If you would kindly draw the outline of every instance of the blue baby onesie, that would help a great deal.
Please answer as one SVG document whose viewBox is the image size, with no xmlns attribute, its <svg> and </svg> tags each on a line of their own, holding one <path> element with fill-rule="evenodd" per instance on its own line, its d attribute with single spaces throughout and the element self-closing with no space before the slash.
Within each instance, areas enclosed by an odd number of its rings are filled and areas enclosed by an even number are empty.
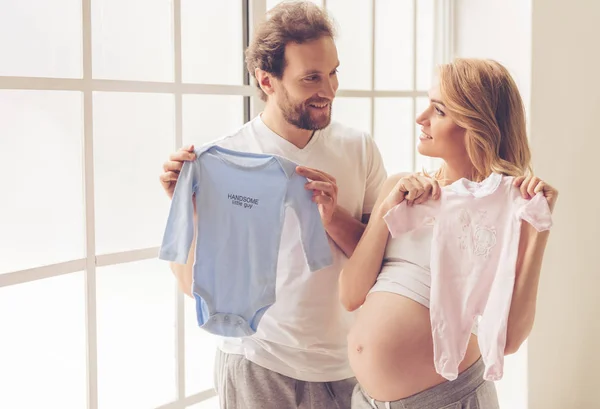
<svg viewBox="0 0 600 409">
<path fill-rule="evenodd" d="M 307 179 L 295 172 L 296 164 L 279 156 L 234 151 L 214 145 L 196 150 L 197 160 L 184 163 L 175 188 L 159 255 L 160 259 L 185 264 L 196 227 L 198 230 L 193 271 L 193 292 L 196 302 L 197 319 L 200 326 L 210 333 L 231 337 L 240 337 L 254 334 L 263 315 L 275 301 L 277 261 L 285 211 L 291 208 L 299 219 L 300 237 L 308 266 L 314 271 L 327 267 L 333 262 L 327 236 L 321 221 L 317 205 L 311 200 L 312 192 L 304 187 Z M 194 193 L 198 217 L 197 226 L 193 222 L 193 197 Z"/>
</svg>

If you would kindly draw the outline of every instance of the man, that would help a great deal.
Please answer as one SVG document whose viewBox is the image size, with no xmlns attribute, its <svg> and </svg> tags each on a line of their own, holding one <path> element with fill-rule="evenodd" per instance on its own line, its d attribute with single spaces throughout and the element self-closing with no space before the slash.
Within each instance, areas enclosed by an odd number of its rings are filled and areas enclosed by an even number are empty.
<svg viewBox="0 0 600 409">
<path fill-rule="evenodd" d="M 347 257 L 355 250 L 386 174 L 379 152 L 371 137 L 362 132 L 331 122 L 332 103 L 338 87 L 337 70 L 339 64 L 332 25 L 324 10 L 309 2 L 281 3 L 271 11 L 268 19 L 258 29 L 246 53 L 247 70 L 255 79 L 265 105 L 264 111 L 232 135 L 217 140 L 217 145 L 236 150 L 280 155 L 301 165 L 296 171 L 310 180 L 305 187 L 313 191 L 313 199 L 318 204 L 323 224 L 329 237 L 335 263 L 330 267 L 311 274 L 306 264 L 295 217 L 287 212 L 278 261 L 276 303 L 264 314 L 255 336 L 223 339 L 216 359 L 215 382 L 222 408 L 349 408 L 352 391 L 356 383 L 348 363 L 346 337 L 353 316 L 343 309 L 338 299 L 338 276 Z M 171 197 L 183 161 L 195 159 L 193 146 L 176 152 L 165 165 L 160 182 Z M 193 249 L 186 265 L 170 264 L 184 292 L 191 297 Z"/>
</svg>

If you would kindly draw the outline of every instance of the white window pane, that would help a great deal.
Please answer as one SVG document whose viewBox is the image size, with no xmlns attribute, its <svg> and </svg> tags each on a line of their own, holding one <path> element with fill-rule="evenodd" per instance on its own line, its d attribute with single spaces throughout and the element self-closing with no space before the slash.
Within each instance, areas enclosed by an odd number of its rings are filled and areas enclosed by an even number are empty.
<svg viewBox="0 0 600 409">
<path fill-rule="evenodd" d="M 375 89 L 380 90 L 408 90 L 413 88 L 413 32 L 414 20 L 413 1 L 383 0 L 377 0 L 376 5 L 375 46 Z"/>
<path fill-rule="evenodd" d="M 438 158 L 434 158 L 421 155 L 417 149 L 416 154 L 416 159 L 415 170 L 420 172 L 424 169 L 428 171 L 434 171 L 438 169 L 441 165 L 442 161 Z M 417 99 L 417 103 L 416 108 L 417 116 L 421 114 L 427 108 L 429 104 L 429 99 L 427 98 L 421 97 Z M 418 147 L 419 142 L 419 137 L 421 133 L 421 125 L 415 124 L 416 128 L 415 135 L 416 136 L 415 147 Z"/>
<path fill-rule="evenodd" d="M 185 303 L 185 345 L 186 367 L 186 394 L 187 396 L 214 388 L 214 364 L 218 341 L 217 337 L 199 328 L 196 316 L 195 305 L 195 301 L 186 296 Z"/>
<path fill-rule="evenodd" d="M 187 407 L 187 409 L 219 409 L 219 402 L 218 397 L 214 397 L 212 398 L 197 404 L 190 406 Z"/>
<path fill-rule="evenodd" d="M 0 408 L 15 409 L 44 408 L 79 409 L 86 407 L 86 336 L 83 274 L 79 272 L 23 284 L 0 288 L 0 327 L 2 331 L 0 338 Z"/>
<path fill-rule="evenodd" d="M 242 0 L 181 0 L 182 11 L 181 15 L 182 33 L 182 77 L 184 82 L 194 83 L 242 85 L 245 72 L 243 47 Z"/>
<path fill-rule="evenodd" d="M 162 0 L 93 0 L 92 6 L 93 75 L 95 78 L 125 80 L 164 81 L 173 81 L 173 30 L 172 26 L 173 18 L 173 2 Z"/>
<path fill-rule="evenodd" d="M 337 44 L 340 63 L 339 74 L 340 89 L 370 90 L 372 75 L 372 0 L 328 0 L 326 4 L 336 23 L 337 35 Z"/>
<path fill-rule="evenodd" d="M 375 120 L 374 137 L 378 147 L 380 149 L 385 167 L 389 174 L 411 171 L 413 170 L 413 132 L 412 134 L 414 119 L 412 113 L 412 98 L 377 98 L 375 101 Z"/>
<path fill-rule="evenodd" d="M 231 134 L 244 124 L 244 97 L 240 96 L 218 95 L 183 95 L 183 139 L 184 145 L 193 144 L 198 147 L 206 143 L 230 134 Z"/>
<path fill-rule="evenodd" d="M 162 170 L 162 165 L 174 149 L 174 99 L 172 95 L 160 94 L 106 93 L 98 92 L 94 94 L 94 142 L 96 237 L 97 253 L 107 253 L 159 246 L 163 234 L 170 202 L 161 187 L 158 178 Z"/>
<path fill-rule="evenodd" d="M 82 74 L 82 33 L 81 0 L 1 0 L 0 5 L 0 53 L 2 60 L 0 67 L 0 75 L 7 76 L 21 76 L 79 78 Z"/>
<path fill-rule="evenodd" d="M 371 133 L 371 98 L 349 97 L 336 97 L 332 105 L 332 119 L 343 124 L 343 125 L 355 128 L 361 131 Z"/>
<path fill-rule="evenodd" d="M 283 2 L 285 0 L 267 0 L 266 3 L 267 6 L 267 10 L 269 10 L 278 4 Z M 311 1 L 319 6 L 323 7 L 323 0 L 309 0 Z"/>
<path fill-rule="evenodd" d="M 172 401 L 176 398 L 175 303 L 175 282 L 167 263 L 155 259 L 132 263 L 99 268 L 97 274 L 98 391 L 100 409 L 127 408 L 153 408 Z"/>
<path fill-rule="evenodd" d="M 418 0 L 417 5 L 417 89 L 420 90 L 428 91 L 431 85 L 434 72 L 434 39 L 435 25 L 434 0 Z"/>
<path fill-rule="evenodd" d="M 0 259 L 0 273 L 83 258 L 84 216 L 82 181 L 82 95 L 78 92 L 44 91 L 21 91 L 7 90 L 0 92 L 0 171 L 5 175 L 14 175 L 4 178 L 0 206 L 0 248 L 2 252 Z"/>
</svg>

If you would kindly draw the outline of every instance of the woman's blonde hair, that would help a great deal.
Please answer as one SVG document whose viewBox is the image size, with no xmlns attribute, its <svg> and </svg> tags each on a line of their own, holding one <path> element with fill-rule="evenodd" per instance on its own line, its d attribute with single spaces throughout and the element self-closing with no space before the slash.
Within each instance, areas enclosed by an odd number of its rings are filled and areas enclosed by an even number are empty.
<svg viewBox="0 0 600 409">
<path fill-rule="evenodd" d="M 470 180 L 481 181 L 494 172 L 512 176 L 518 176 L 531 172 L 531 155 L 526 132 L 526 123 L 524 105 L 516 84 L 506 68 L 494 60 L 474 59 L 457 59 L 452 62 L 439 66 L 439 82 L 442 99 L 452 118 L 458 125 L 466 130 L 466 146 L 468 155 L 474 167 Z"/>
</svg>

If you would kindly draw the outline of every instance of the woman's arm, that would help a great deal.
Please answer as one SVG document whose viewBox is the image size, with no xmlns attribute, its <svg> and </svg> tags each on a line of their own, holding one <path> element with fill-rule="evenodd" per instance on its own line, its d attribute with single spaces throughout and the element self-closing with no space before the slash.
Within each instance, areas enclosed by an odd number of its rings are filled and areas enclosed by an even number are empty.
<svg viewBox="0 0 600 409">
<path fill-rule="evenodd" d="M 538 232 L 527 222 L 522 224 L 516 270 L 516 277 L 508 320 L 505 350 L 505 355 L 516 353 L 522 344 L 527 338 L 532 330 L 535 317 L 538 288 L 543 258 L 550 231 Z"/>
<path fill-rule="evenodd" d="M 516 276 L 507 326 L 507 332 L 505 350 L 505 354 L 511 354 L 516 352 L 529 335 L 533 327 L 535 317 L 538 289 L 543 258 L 549 235 L 549 231 L 538 232 L 530 223 L 522 222 L 519 248 L 516 266 Z M 547 200 L 551 212 L 553 211 L 558 195 L 558 191 L 538 178 L 533 176 L 515 178 L 515 186 L 519 187 L 524 197 L 533 198 L 537 193 L 542 192 Z"/>
<path fill-rule="evenodd" d="M 354 251 L 341 272 L 339 278 L 339 294 L 342 305 L 349 311 L 355 310 L 363 304 L 367 294 L 375 282 L 380 270 L 389 234 L 388 228 L 382 218 L 390 207 L 382 204 L 403 175 L 393 175 L 388 178 L 382 187 L 365 230 Z"/>
<path fill-rule="evenodd" d="M 410 203 L 423 203 L 431 198 L 438 199 L 440 190 L 436 180 L 419 174 L 404 174 L 391 175 L 382 186 L 366 228 L 352 255 L 341 272 L 339 278 L 339 295 L 342 305 L 349 311 L 355 310 L 363 304 L 369 291 L 373 286 L 380 271 L 389 235 L 389 230 L 383 218 L 388 211 L 406 199 Z"/>
</svg>

